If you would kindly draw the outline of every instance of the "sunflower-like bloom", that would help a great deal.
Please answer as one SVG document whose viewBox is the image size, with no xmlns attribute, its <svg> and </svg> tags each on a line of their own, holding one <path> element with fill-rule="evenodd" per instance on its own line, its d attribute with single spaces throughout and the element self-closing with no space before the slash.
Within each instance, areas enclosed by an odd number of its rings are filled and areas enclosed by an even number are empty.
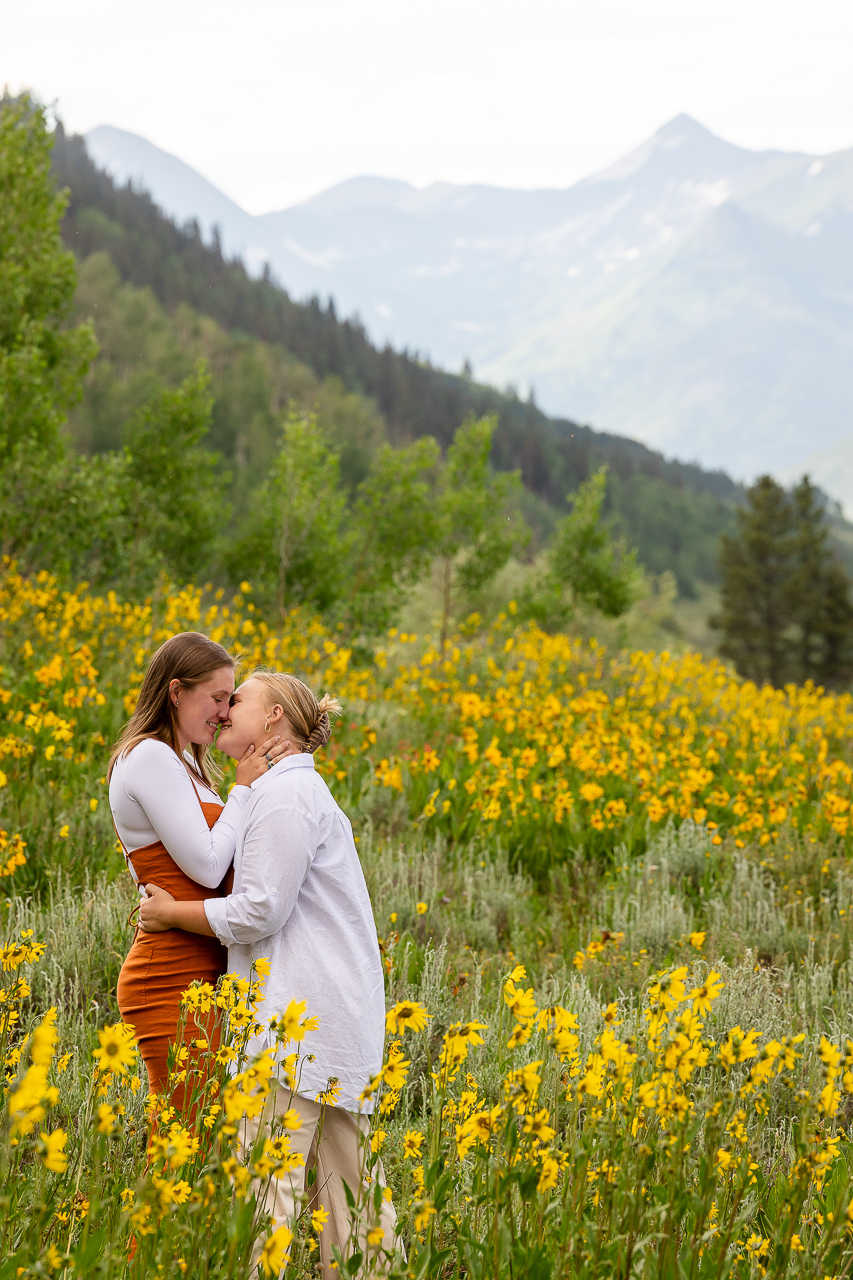
<svg viewBox="0 0 853 1280">
<path fill-rule="evenodd" d="M 52 1007 L 47 1012 L 32 1034 L 29 1045 L 29 1054 L 31 1062 L 37 1066 L 48 1066 L 53 1058 L 58 1040 L 58 1033 L 55 1025 L 57 1013 L 56 1008 Z"/>
<path fill-rule="evenodd" d="M 693 1011 L 700 1016 L 708 1015 L 712 1002 L 717 998 L 724 988 L 720 973 L 711 970 L 706 978 L 704 983 L 690 992 L 690 998 L 693 1002 Z"/>
<path fill-rule="evenodd" d="M 417 1032 L 422 1030 L 426 1027 L 427 1021 L 432 1015 L 428 1013 L 424 1006 L 418 1003 L 410 1001 L 404 1001 L 396 1004 L 386 1015 L 386 1030 L 389 1035 L 401 1034 L 408 1029 Z"/>
<path fill-rule="evenodd" d="M 537 1185 L 537 1191 L 541 1194 L 552 1189 L 556 1186 L 559 1174 L 559 1166 L 557 1161 L 551 1156 L 546 1156 L 543 1160 L 541 1169 L 541 1173 Z"/>
<path fill-rule="evenodd" d="M 389 1048 L 387 1061 L 382 1070 L 383 1081 L 392 1092 L 400 1091 L 405 1083 L 411 1060 L 405 1060 L 402 1056 L 402 1049 L 399 1042 L 394 1042 Z"/>
<path fill-rule="evenodd" d="M 123 1023 L 117 1023 L 103 1028 L 98 1034 L 99 1048 L 93 1051 L 99 1070 L 114 1075 L 124 1075 L 136 1062 L 136 1047 L 133 1028 Z"/>
<path fill-rule="evenodd" d="M 254 1166 L 255 1171 L 260 1178 L 266 1178 L 271 1176 L 278 1179 L 295 1169 L 303 1166 L 305 1162 L 301 1153 L 292 1151 L 289 1138 L 285 1135 L 280 1135 L 275 1138 L 265 1140 L 263 1149 Z"/>
<path fill-rule="evenodd" d="M 420 1159 L 421 1147 L 425 1140 L 424 1135 L 417 1131 L 407 1131 L 404 1138 L 403 1151 L 404 1157 L 408 1159 Z"/>
<path fill-rule="evenodd" d="M 525 990 L 516 986 L 510 977 L 504 985 L 504 1001 L 516 1019 L 521 1022 L 525 1022 L 535 1017 L 537 1013 L 537 1008 L 532 988 Z"/>
<path fill-rule="evenodd" d="M 40 1134 L 43 1151 L 42 1157 L 45 1168 L 54 1172 L 66 1172 L 68 1161 L 66 1151 L 67 1135 L 61 1128 L 49 1134 L 44 1132 Z"/>
<path fill-rule="evenodd" d="M 263 1274 L 269 1276 L 278 1275 L 283 1269 L 289 1258 L 289 1252 L 293 1237 L 293 1232 L 285 1225 L 281 1225 L 265 1240 L 260 1257 L 260 1266 Z"/>
</svg>

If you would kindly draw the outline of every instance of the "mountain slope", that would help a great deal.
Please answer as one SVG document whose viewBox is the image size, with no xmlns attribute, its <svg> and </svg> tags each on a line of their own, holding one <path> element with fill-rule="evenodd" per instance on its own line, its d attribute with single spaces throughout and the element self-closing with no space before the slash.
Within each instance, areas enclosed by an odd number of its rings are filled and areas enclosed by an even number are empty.
<svg viewBox="0 0 853 1280">
<path fill-rule="evenodd" d="M 199 328 L 192 316 L 182 319 L 186 307 L 215 320 L 229 336 L 247 341 L 247 366 L 283 367 L 296 356 L 320 381 L 336 377 L 345 389 L 371 401 L 364 413 L 380 412 L 389 438 L 399 442 L 430 433 L 445 446 L 467 414 L 495 413 L 498 418 L 492 460 L 499 469 L 519 469 L 530 495 L 529 514 L 546 529 L 580 481 L 602 464 L 610 466 L 609 511 L 645 563 L 656 571 L 673 570 L 683 591 L 692 592 L 696 578 L 713 579 L 716 573 L 716 538 L 729 524 L 741 491 L 727 475 L 667 460 L 642 444 L 562 420 L 550 420 L 536 405 L 460 376 L 450 375 L 388 347 L 377 350 L 357 323 L 339 320 L 332 307 L 297 303 L 269 280 L 250 278 L 241 262 L 228 262 L 218 247 L 203 243 L 197 227 L 179 228 L 143 193 L 117 184 L 94 165 L 81 139 L 67 136 L 58 126 L 54 146 L 54 172 L 58 184 L 70 189 L 70 201 L 62 236 L 83 262 L 95 253 L 107 253 L 125 284 L 150 290 L 167 313 L 186 329 Z M 243 389 L 233 385 L 216 442 L 238 473 L 247 466 L 241 419 L 254 435 L 248 465 L 260 468 L 273 447 L 281 408 L 270 410 L 270 397 L 277 395 L 267 377 L 241 376 Z M 104 334 L 106 357 L 124 365 L 135 335 L 122 319 L 122 334 Z M 118 427 L 108 416 L 97 423 L 74 422 L 78 438 L 94 448 Z M 112 289 L 100 287 L 102 314 L 130 316 L 138 302 L 133 293 L 119 306 Z M 244 492 L 262 476 L 245 474 Z M 100 266 L 85 278 L 106 280 Z M 106 322 L 94 311 L 96 328 Z"/>
<path fill-rule="evenodd" d="M 629 432 L 673 454 L 684 453 L 686 423 L 693 455 L 743 474 L 795 470 L 815 449 L 828 447 L 848 429 L 853 388 L 853 308 L 848 300 L 834 296 L 819 262 L 813 263 L 797 237 L 727 203 L 707 215 L 690 235 L 678 242 L 647 271 L 636 271 L 618 294 L 594 299 L 570 318 L 554 307 L 546 320 L 519 333 L 510 357 L 536 371 L 563 360 L 560 378 L 583 417 L 594 409 L 604 421 L 623 423 Z"/>
<path fill-rule="evenodd" d="M 549 408 L 643 440 L 657 448 L 746 476 L 767 468 L 785 471 L 828 449 L 850 430 L 853 398 L 853 150 L 823 157 L 777 152 L 752 152 L 725 142 L 686 116 L 679 116 L 615 166 L 564 191 L 517 191 L 436 184 L 423 190 L 385 179 L 356 178 L 291 209 L 246 220 L 247 214 L 221 217 L 223 245 L 255 265 L 266 256 L 277 276 L 294 295 L 332 295 L 340 312 L 359 312 L 372 336 L 428 353 L 444 367 L 458 367 L 467 356 L 485 381 L 535 387 L 538 400 Z M 136 175 L 182 217 L 193 204 L 187 187 L 180 196 L 139 159 Z M 853 492 L 838 483 L 833 491 L 853 508 Z M 112 138 L 112 163 L 125 144 Z M 97 134 L 90 141 L 97 158 L 102 143 Z M 124 173 L 133 169 L 127 142 Z"/>
</svg>

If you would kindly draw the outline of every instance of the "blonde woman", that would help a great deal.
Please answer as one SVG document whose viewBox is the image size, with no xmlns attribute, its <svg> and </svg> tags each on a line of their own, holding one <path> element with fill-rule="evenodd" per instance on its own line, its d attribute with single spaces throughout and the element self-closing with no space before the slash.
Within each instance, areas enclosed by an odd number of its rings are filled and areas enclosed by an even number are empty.
<svg viewBox="0 0 853 1280">
<path fill-rule="evenodd" d="M 110 807 L 129 871 L 141 893 L 144 881 L 155 880 L 179 899 L 198 900 L 222 891 L 222 882 L 233 860 L 239 822 L 251 795 L 250 787 L 289 746 L 258 723 L 256 737 L 244 745 L 237 771 L 237 782 L 224 806 L 215 788 L 209 753 L 217 731 L 230 715 L 230 702 L 234 687 L 234 660 L 224 648 L 199 632 L 186 632 L 171 637 L 154 654 L 145 673 L 135 709 L 116 746 L 108 767 Z M 118 980 L 118 1002 L 123 1019 L 134 1027 L 152 1092 L 163 1093 L 168 1083 L 168 1049 L 176 1034 L 182 994 L 194 979 L 215 983 L 226 968 L 227 952 L 218 940 L 175 930 L 155 935 L 137 931 Z M 182 1106 L 182 1089 L 172 1099 Z"/>
<path fill-rule="evenodd" d="M 154 883 L 145 884 L 149 897 L 140 908 L 145 930 L 178 928 L 215 938 L 228 947 L 228 969 L 248 978 L 254 960 L 265 956 L 271 966 L 258 1019 L 265 1026 L 293 1000 L 305 1000 L 308 1014 L 320 1018 L 299 1047 L 302 1061 L 298 1095 L 281 1088 L 275 1096 L 275 1115 L 294 1107 L 302 1126 L 290 1135 L 292 1147 L 317 1169 L 316 1197 L 330 1216 L 320 1239 L 324 1276 L 333 1278 L 332 1246 L 345 1247 L 352 1226 L 343 1188 L 344 1180 L 356 1194 L 363 1177 L 363 1145 L 372 1103 L 359 1103 L 359 1095 L 381 1067 L 384 1035 L 384 983 L 373 914 L 350 823 L 314 767 L 313 752 L 329 740 L 330 716 L 340 712 L 337 701 L 325 696 L 320 703 L 308 687 L 290 674 L 256 671 L 234 692 L 230 722 L 221 732 L 217 746 L 238 759 L 266 723 L 299 750 L 280 761 L 254 784 L 242 818 L 235 855 L 233 892 L 225 898 L 178 902 Z M 265 1205 L 278 1222 L 293 1223 L 304 1188 L 305 1168 L 272 1182 Z M 384 1199 L 379 1223 L 360 1224 L 361 1231 L 377 1224 L 384 1229 L 384 1247 L 394 1247 L 396 1218 L 391 1202 Z M 335 1077 L 340 1090 L 334 1107 L 315 1100 Z M 273 1042 L 267 1030 L 250 1043 L 250 1051 L 258 1053 Z M 262 1121 L 249 1121 L 251 1142 Z"/>
</svg>

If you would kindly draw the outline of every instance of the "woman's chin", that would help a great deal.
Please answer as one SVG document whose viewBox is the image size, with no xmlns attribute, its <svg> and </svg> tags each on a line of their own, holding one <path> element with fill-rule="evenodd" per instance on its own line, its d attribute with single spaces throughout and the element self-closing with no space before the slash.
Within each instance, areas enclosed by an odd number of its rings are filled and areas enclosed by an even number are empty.
<svg viewBox="0 0 853 1280">
<path fill-rule="evenodd" d="M 192 745 L 199 747 L 209 747 L 215 742 L 216 731 L 208 726 L 204 726 L 191 740 Z"/>
<path fill-rule="evenodd" d="M 216 749 L 233 759 L 239 759 L 241 754 L 236 749 L 236 744 L 232 747 L 228 731 L 221 730 L 216 740 Z"/>
</svg>

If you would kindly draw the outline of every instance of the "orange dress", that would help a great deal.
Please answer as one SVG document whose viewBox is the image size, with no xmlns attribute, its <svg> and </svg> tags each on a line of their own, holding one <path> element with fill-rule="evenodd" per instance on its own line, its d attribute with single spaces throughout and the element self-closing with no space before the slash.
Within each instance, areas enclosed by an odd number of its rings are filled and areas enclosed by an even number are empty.
<svg viewBox="0 0 853 1280">
<path fill-rule="evenodd" d="M 194 980 L 215 984 L 227 967 L 227 950 L 218 939 L 175 929 L 150 934 L 138 929 L 120 972 L 117 993 L 119 1007 L 123 1020 L 134 1027 L 137 1041 L 148 1072 L 150 1092 L 164 1094 L 168 1086 L 168 1050 L 176 1035 L 180 1014 L 181 996 Z M 222 888 L 212 891 L 194 881 L 181 870 L 161 842 L 157 841 L 132 852 L 132 865 L 140 884 L 155 883 L 181 901 L 200 900 L 221 894 Z M 198 797 L 209 828 L 213 827 L 222 811 L 223 805 L 203 801 Z M 187 1019 L 181 1040 L 188 1045 L 200 1036 L 198 1021 Z M 182 1086 L 173 1091 L 171 1102 L 180 1109 L 185 1099 Z M 212 1044 L 216 1035 L 213 1019 L 209 1014 L 204 1027 Z"/>
</svg>

